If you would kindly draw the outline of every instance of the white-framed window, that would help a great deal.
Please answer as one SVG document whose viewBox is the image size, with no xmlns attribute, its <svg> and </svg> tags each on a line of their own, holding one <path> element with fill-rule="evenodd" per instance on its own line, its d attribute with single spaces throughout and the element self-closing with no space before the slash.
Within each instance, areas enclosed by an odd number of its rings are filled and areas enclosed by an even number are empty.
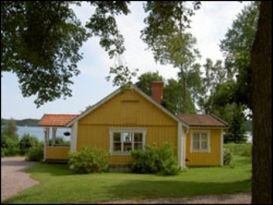
<svg viewBox="0 0 273 205">
<path fill-rule="evenodd" d="M 145 141 L 146 129 L 142 128 L 110 128 L 110 153 L 113 154 L 129 155 L 132 150 L 139 150 L 137 149 L 143 150 L 145 145 Z"/>
<path fill-rule="evenodd" d="M 210 132 L 208 131 L 192 131 L 191 140 L 191 151 L 194 152 L 210 152 Z"/>
</svg>

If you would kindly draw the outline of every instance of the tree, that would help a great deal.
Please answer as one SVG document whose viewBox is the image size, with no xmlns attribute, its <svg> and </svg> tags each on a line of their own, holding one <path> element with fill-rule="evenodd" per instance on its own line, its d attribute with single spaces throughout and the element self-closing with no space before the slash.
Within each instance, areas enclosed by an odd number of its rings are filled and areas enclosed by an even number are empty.
<svg viewBox="0 0 273 205">
<path fill-rule="evenodd" d="M 231 118 L 228 122 L 228 128 L 226 133 L 224 136 L 224 143 L 234 142 L 235 143 L 245 143 L 247 140 L 247 136 L 245 135 L 246 129 L 244 123 L 245 122 L 245 118 L 244 114 L 242 110 L 242 106 L 238 106 L 240 105 L 233 104 L 234 106 L 232 110 L 232 114 Z"/>
<path fill-rule="evenodd" d="M 144 21 L 147 26 L 141 31 L 142 33 L 141 37 L 151 50 L 153 51 L 155 60 L 163 64 L 170 64 L 179 69 L 178 75 L 182 90 L 182 103 L 185 105 L 181 107 L 183 112 L 186 112 L 188 102 L 193 99 L 187 99 L 192 96 L 187 94 L 189 92 L 187 82 L 187 77 L 189 70 L 191 70 L 197 57 L 199 57 L 199 53 L 195 47 L 196 39 L 189 33 L 185 30 L 190 27 L 190 16 L 194 15 L 194 10 L 199 8 L 201 2 L 193 2 L 192 7 L 181 1 L 171 1 L 169 2 L 165 1 L 161 2 L 151 1 L 145 4 L 144 9 L 148 14 Z"/>
<path fill-rule="evenodd" d="M 227 74 L 228 81 L 236 78 L 236 85 L 233 91 L 234 101 L 245 104 L 249 108 L 251 108 L 250 101 L 250 96 L 249 94 L 251 89 L 249 85 L 251 76 L 250 61 L 250 54 L 252 46 L 254 41 L 255 35 L 257 28 L 257 23 L 259 11 L 258 8 L 259 2 L 253 2 L 244 8 L 233 23 L 231 29 L 229 29 L 224 38 L 221 42 L 220 47 L 223 52 L 225 56 L 225 67 Z"/>
<path fill-rule="evenodd" d="M 213 61 L 207 57 L 206 62 L 203 66 L 205 70 L 205 76 L 201 78 L 202 89 L 201 90 L 201 94 L 198 98 L 198 105 L 200 106 L 200 110 L 205 113 L 207 113 L 211 111 L 212 110 L 211 106 L 212 106 L 213 101 L 211 96 L 216 94 L 216 89 L 219 84 L 223 83 L 226 79 L 226 73 L 224 68 L 222 65 L 222 61 L 218 60 L 213 65 Z M 227 98 L 222 98 L 225 99 Z"/>
<path fill-rule="evenodd" d="M 70 6 L 76 2 L 71 1 L 47 1 L 43 2 L 35 1 L 3 1 L 1 4 L 1 71 L 13 72 L 17 75 L 22 93 L 25 98 L 33 95 L 37 96 L 35 103 L 38 107 L 47 102 L 55 100 L 57 98 L 71 96 L 71 90 L 68 86 L 72 84 L 71 78 L 79 74 L 77 67 L 77 63 L 82 57 L 79 50 L 83 42 L 92 35 L 100 37 L 100 44 L 108 53 L 110 57 L 120 54 L 124 51 L 122 35 L 118 31 L 114 16 L 121 14 L 128 14 L 129 10 L 127 6 L 128 2 L 105 2 L 93 1 L 89 3 L 96 8 L 95 13 L 91 16 L 90 21 L 86 26 L 89 32 L 81 25 Z M 78 1 L 76 4 L 81 5 Z"/>
<path fill-rule="evenodd" d="M 195 113 L 195 108 L 194 103 L 191 99 L 191 93 L 187 91 L 186 96 L 187 94 L 186 100 L 188 101 L 183 101 L 183 89 L 180 82 L 174 79 L 168 79 L 167 83 L 164 88 L 164 94 L 163 98 L 166 105 L 166 108 L 171 112 L 176 115 L 182 113 L 185 111 L 188 113 Z"/>
<path fill-rule="evenodd" d="M 153 81 L 163 81 L 163 77 L 157 72 L 147 72 L 145 73 L 144 73 L 138 77 L 138 81 L 136 82 L 136 86 L 142 90 L 145 93 L 150 96 L 152 95 L 151 85 Z"/>
<path fill-rule="evenodd" d="M 6 135 L 10 137 L 10 138 L 17 139 L 18 137 L 16 131 L 17 133 L 16 121 L 13 119 L 11 119 L 7 121 L 2 132 L 3 135 Z"/>
<path fill-rule="evenodd" d="M 259 8 L 259 17 L 257 31 L 251 53 L 251 61 L 250 65 L 252 70 L 251 81 L 251 85 L 252 91 L 251 96 L 253 112 L 253 144 L 252 181 L 252 203 L 263 204 L 272 204 L 272 2 L 264 2 L 262 1 Z"/>
<path fill-rule="evenodd" d="M 148 72 L 139 76 L 136 86 L 142 90 L 145 93 L 150 96 L 152 95 L 151 85 L 153 81 L 165 81 L 164 87 L 163 90 L 163 100 L 162 105 L 167 109 L 174 114 L 178 114 L 183 112 L 184 108 L 189 113 L 195 113 L 195 108 L 194 103 L 191 99 L 191 93 L 187 92 L 188 97 L 186 99 L 190 100 L 183 104 L 182 88 L 181 85 L 178 80 L 172 79 L 165 80 L 158 72 Z"/>
</svg>

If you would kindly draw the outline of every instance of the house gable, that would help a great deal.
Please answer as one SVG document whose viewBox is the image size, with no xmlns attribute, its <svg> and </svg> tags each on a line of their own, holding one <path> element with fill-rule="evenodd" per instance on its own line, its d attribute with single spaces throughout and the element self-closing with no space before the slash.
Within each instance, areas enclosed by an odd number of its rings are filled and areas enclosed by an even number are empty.
<svg viewBox="0 0 273 205">
<path fill-rule="evenodd" d="M 158 125 L 165 126 L 169 126 L 178 125 L 175 117 L 171 116 L 160 109 L 155 103 L 151 102 L 137 90 L 134 87 L 133 89 L 121 90 L 113 95 L 107 100 L 102 103 L 94 109 L 89 111 L 89 113 L 85 113 L 83 117 L 78 119 L 79 124 L 90 124 L 116 126 L 122 125 L 135 126 L 153 126 Z"/>
</svg>

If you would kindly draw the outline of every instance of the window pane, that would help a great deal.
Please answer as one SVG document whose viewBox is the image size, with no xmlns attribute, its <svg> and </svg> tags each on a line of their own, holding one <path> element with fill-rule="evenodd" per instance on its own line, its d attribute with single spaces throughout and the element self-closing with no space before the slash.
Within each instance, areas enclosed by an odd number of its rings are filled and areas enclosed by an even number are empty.
<svg viewBox="0 0 273 205">
<path fill-rule="evenodd" d="M 201 149 L 203 150 L 207 150 L 208 149 L 208 145 L 207 141 L 202 141 L 201 144 Z"/>
<path fill-rule="evenodd" d="M 199 150 L 199 141 L 193 141 L 193 149 L 195 150 Z"/>
<path fill-rule="evenodd" d="M 113 150 L 116 151 L 121 151 L 121 143 L 114 143 Z"/>
<path fill-rule="evenodd" d="M 201 139 L 204 141 L 208 140 L 207 139 L 207 133 L 202 133 L 201 135 Z"/>
<path fill-rule="evenodd" d="M 128 132 L 122 132 L 121 134 L 122 138 L 122 141 L 125 142 L 131 142 L 132 140 L 132 133 Z"/>
<path fill-rule="evenodd" d="M 116 142 L 120 142 L 121 141 L 120 138 L 120 133 L 117 133 L 117 132 L 113 134 L 114 138 L 113 140 Z"/>
<path fill-rule="evenodd" d="M 135 143 L 134 146 L 134 150 L 142 150 L 142 146 L 143 148 L 142 143 Z"/>
<path fill-rule="evenodd" d="M 130 143 L 124 142 L 123 146 L 124 152 L 128 152 L 132 150 L 132 144 L 133 143 L 129 142 Z"/>
<path fill-rule="evenodd" d="M 142 142 L 142 133 L 134 133 L 134 142 Z"/>
<path fill-rule="evenodd" d="M 199 134 L 198 133 L 194 133 L 193 138 L 193 142 L 199 142 Z"/>
</svg>

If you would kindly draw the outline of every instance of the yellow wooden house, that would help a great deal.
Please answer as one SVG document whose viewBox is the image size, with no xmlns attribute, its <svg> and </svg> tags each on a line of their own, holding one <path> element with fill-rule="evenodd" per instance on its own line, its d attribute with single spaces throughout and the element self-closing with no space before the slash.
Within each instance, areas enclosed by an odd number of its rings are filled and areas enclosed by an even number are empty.
<svg viewBox="0 0 273 205">
<path fill-rule="evenodd" d="M 180 167 L 191 166 L 218 166 L 223 165 L 223 132 L 226 126 L 224 121 L 214 116 L 209 115 L 187 114 L 174 115 L 164 108 L 161 104 L 163 86 L 162 82 L 157 81 L 152 83 L 152 97 L 148 96 L 136 87 L 132 86 L 128 89 L 118 89 L 79 115 L 60 115 L 44 114 L 38 125 L 44 127 L 45 135 L 44 160 L 48 161 L 55 160 L 67 160 L 69 152 L 73 152 L 78 151 L 87 146 L 98 148 L 105 150 L 109 153 L 109 164 L 115 166 L 121 166 L 128 165 L 131 159 L 130 152 L 137 149 L 145 149 L 145 145 L 152 144 L 161 145 L 167 142 L 172 145 L 174 153 Z M 57 127 L 67 127 L 71 128 L 71 138 L 69 146 L 54 145 Z M 51 145 L 48 144 L 49 138 L 53 138 Z"/>
</svg>

